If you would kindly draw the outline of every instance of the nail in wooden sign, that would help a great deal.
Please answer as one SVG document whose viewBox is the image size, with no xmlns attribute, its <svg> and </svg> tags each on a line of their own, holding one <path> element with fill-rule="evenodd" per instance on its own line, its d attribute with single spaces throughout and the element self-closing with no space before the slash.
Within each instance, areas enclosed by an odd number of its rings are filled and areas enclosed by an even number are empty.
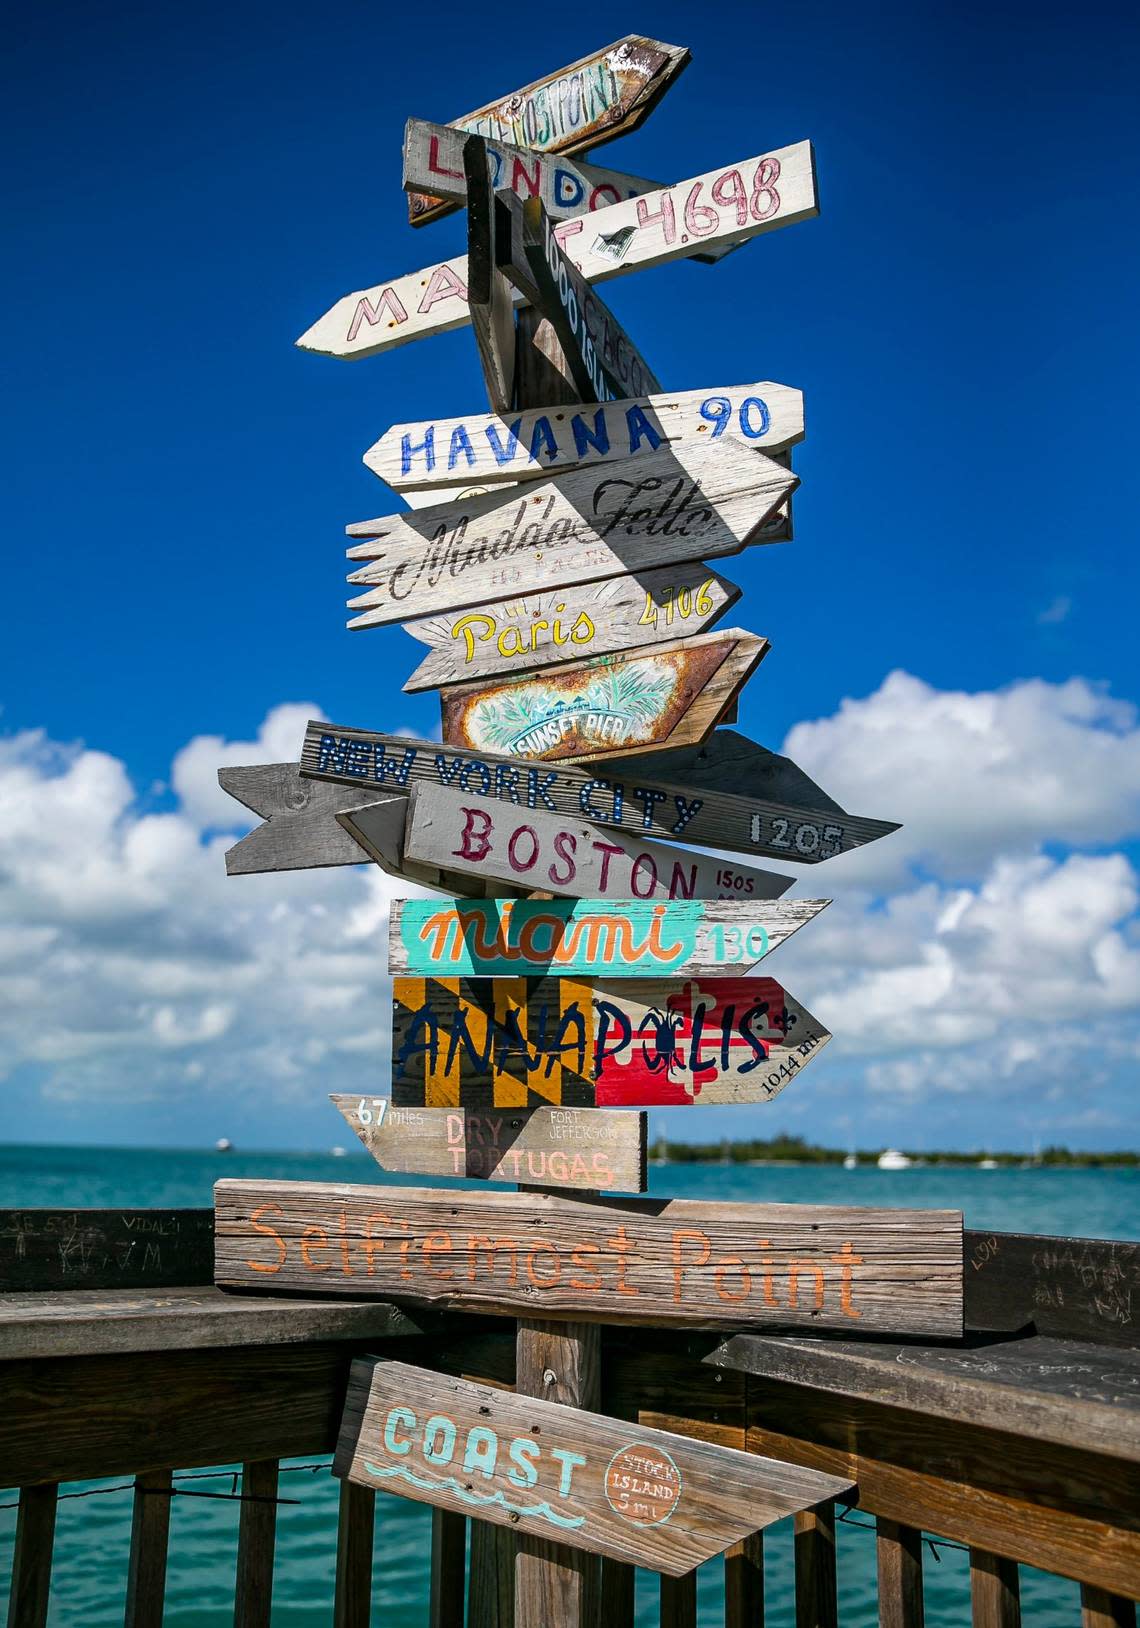
<svg viewBox="0 0 1140 1628">
<path fill-rule="evenodd" d="M 593 824 L 749 854 L 813 863 L 879 838 L 899 828 L 897 824 L 804 805 L 798 806 L 712 790 L 667 785 L 641 775 L 636 759 L 618 774 L 593 775 L 588 767 L 533 762 L 464 751 L 436 743 L 343 728 L 314 721 L 307 726 L 301 765 L 301 775 L 389 793 L 406 793 L 414 785 L 427 782 L 472 797 L 504 801 L 518 807 L 583 818 Z M 786 759 L 774 760 L 794 770 Z"/>
<path fill-rule="evenodd" d="M 646 1186 L 646 1116 L 644 1112 L 549 1108 L 491 1110 L 393 1107 L 389 1098 L 343 1092 L 330 1098 L 380 1167 L 389 1172 L 452 1176 L 600 1191 L 643 1192 Z"/>
<path fill-rule="evenodd" d="M 542 153 L 572 153 L 588 149 L 640 124 L 691 59 L 687 49 L 631 34 L 609 46 L 450 123 L 455 129 Z M 462 200 L 448 195 L 446 186 L 424 180 L 437 196 L 413 192 L 409 199 L 409 221 L 415 227 L 448 213 Z"/>
<path fill-rule="evenodd" d="M 391 905 L 388 970 L 395 975 L 516 977 L 520 975 L 621 978 L 711 977 L 752 972 L 768 954 L 825 908 L 829 900 L 741 901 L 661 901 L 576 899 L 449 901 L 394 900 Z"/>
<path fill-rule="evenodd" d="M 604 1200 L 516 1193 L 227 1179 L 216 1183 L 215 1281 L 223 1287 L 385 1299 L 493 1315 L 715 1328 L 802 1328 L 958 1338 L 962 1331 L 962 1219 L 961 1212 L 627 1198 Z"/>
<path fill-rule="evenodd" d="M 718 977 L 673 981 L 657 978 L 583 982 L 570 978 L 395 978 L 392 1048 L 392 1101 L 401 1106 L 521 1107 L 543 1105 L 597 1107 L 681 1106 L 769 1101 L 824 1048 L 831 1034 L 773 978 Z"/>
<path fill-rule="evenodd" d="M 673 1576 L 687 1572 L 750 1533 L 819 1502 L 849 1493 L 854 1484 L 826 1473 L 434 1373 L 399 1362 L 358 1357 L 351 1367 L 333 1472 L 341 1478 L 372 1488 Z"/>
<path fill-rule="evenodd" d="M 581 399 L 586 402 L 637 397 L 660 391 L 660 383 L 618 320 L 568 259 L 554 236 L 552 224 L 538 197 L 524 203 L 505 189 L 498 194 L 504 226 L 496 245 L 503 271 L 528 302 L 552 323 Z"/>
<path fill-rule="evenodd" d="M 761 537 L 761 523 L 799 485 L 796 477 L 765 455 L 724 442 L 715 447 L 682 446 L 661 449 L 633 466 L 587 468 L 518 489 L 349 525 L 348 535 L 368 539 L 348 549 L 350 560 L 366 561 L 347 578 L 365 589 L 348 607 L 391 622 L 459 609 L 506 596 L 577 584 L 666 565 L 734 553 Z"/>
<path fill-rule="evenodd" d="M 503 756 L 572 762 L 647 753 L 672 744 L 690 744 L 704 740 L 731 705 L 769 648 L 768 641 L 739 629 L 730 630 L 598 657 L 525 676 L 450 687 L 440 695 L 443 741 L 466 749 L 487 750 Z"/>
<path fill-rule="evenodd" d="M 468 266 L 468 293 L 472 322 L 490 407 L 497 413 L 508 411 L 513 401 L 516 341 L 513 288 L 498 264 L 497 234 L 500 217 L 509 234 L 509 220 L 498 208 L 490 183 L 485 144 L 480 136 L 468 136 L 462 151 L 467 194 Z"/>
<path fill-rule="evenodd" d="M 507 415 L 480 415 L 393 425 L 363 456 L 365 465 L 396 490 L 404 492 L 423 487 L 491 485 L 553 475 L 598 462 L 641 458 L 670 442 L 734 440 L 772 456 L 787 451 L 804 437 L 803 395 L 799 390 L 769 381 L 573 407 L 550 408 Z"/>
<path fill-rule="evenodd" d="M 559 816 L 466 797 L 423 782 L 411 789 L 403 841 L 406 860 L 423 866 L 471 872 L 472 876 L 512 883 L 516 887 L 589 898 L 661 900 L 684 899 L 776 899 L 792 887 L 793 877 L 745 866 L 719 856 L 705 855 Z M 350 816 L 359 828 L 372 816 L 365 807 Z"/>
<path fill-rule="evenodd" d="M 592 656 L 698 635 L 715 623 L 740 596 L 739 587 L 701 563 L 688 563 L 551 592 L 487 604 L 404 624 L 404 630 L 433 649 L 402 687 L 408 692 L 503 674 L 520 674 L 537 667 L 546 668 Z M 367 612 L 349 625 L 367 625 Z"/>
<path fill-rule="evenodd" d="M 669 187 L 558 223 L 554 233 L 570 259 L 590 284 L 734 243 L 819 214 L 811 143 L 805 141 L 710 171 Z M 470 322 L 465 255 L 342 297 L 297 340 L 298 347 L 343 359 L 370 355 L 430 334 L 450 331 Z"/>
</svg>

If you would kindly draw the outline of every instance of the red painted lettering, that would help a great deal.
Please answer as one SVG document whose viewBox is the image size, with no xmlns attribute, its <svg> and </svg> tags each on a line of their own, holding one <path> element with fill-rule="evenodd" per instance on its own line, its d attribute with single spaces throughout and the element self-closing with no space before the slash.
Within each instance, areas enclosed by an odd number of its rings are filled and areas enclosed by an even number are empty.
<svg viewBox="0 0 1140 1628">
<path fill-rule="evenodd" d="M 493 825 L 492 817 L 485 809 L 466 807 L 460 808 L 465 817 L 465 824 L 461 836 L 461 846 L 452 852 L 454 856 L 471 861 L 480 861 L 491 852 L 492 846 L 488 835 Z M 475 821 L 483 821 L 482 825 L 477 827 Z"/>
</svg>

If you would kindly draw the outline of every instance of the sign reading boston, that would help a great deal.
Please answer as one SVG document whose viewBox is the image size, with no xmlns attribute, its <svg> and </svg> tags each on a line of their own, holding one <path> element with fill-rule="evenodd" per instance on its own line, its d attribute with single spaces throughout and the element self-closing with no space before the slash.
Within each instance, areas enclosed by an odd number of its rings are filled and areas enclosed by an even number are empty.
<svg viewBox="0 0 1140 1628">
<path fill-rule="evenodd" d="M 501 1315 L 700 1327 L 789 1327 L 959 1337 L 962 1329 L 962 1218 L 960 1212 L 646 1199 L 585 1199 L 529 1193 L 224 1179 L 216 1184 L 216 1282 L 223 1287 L 398 1300 Z"/>
<path fill-rule="evenodd" d="M 851 1484 L 826 1474 L 521 1395 L 513 1395 L 396 1362 L 361 1357 L 352 1366 L 333 1473 L 359 1484 L 501 1524 L 527 1535 L 572 1541 L 575 1548 L 608 1555 L 673 1575 L 685 1573 L 745 1535 L 777 1519 L 849 1490 Z"/>
</svg>

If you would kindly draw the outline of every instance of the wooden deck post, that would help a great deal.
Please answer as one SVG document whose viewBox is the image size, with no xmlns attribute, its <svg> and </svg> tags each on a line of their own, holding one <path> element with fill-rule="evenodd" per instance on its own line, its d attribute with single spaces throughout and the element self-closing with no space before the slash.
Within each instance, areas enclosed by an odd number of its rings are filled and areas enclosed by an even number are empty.
<svg viewBox="0 0 1140 1628">
<path fill-rule="evenodd" d="M 1081 1620 L 1082 1628 L 1136 1628 L 1136 1607 L 1133 1601 L 1107 1592 L 1086 1583 L 1081 1590 L 1082 1615 Z"/>
<path fill-rule="evenodd" d="M 924 1628 L 924 1610 L 921 1533 L 913 1528 L 878 1516 L 877 1523 L 877 1547 L 879 1628 Z"/>
<path fill-rule="evenodd" d="M 467 1522 L 464 1516 L 441 1508 L 433 1508 L 429 1620 L 429 1628 L 464 1628 L 464 1598 Z"/>
<path fill-rule="evenodd" d="M 172 1482 L 172 1471 L 160 1470 L 137 1476 L 135 1482 L 125 1622 L 125 1628 L 161 1628 L 164 1611 Z"/>
<path fill-rule="evenodd" d="M 795 1588 L 796 1596 L 796 1628 L 837 1628 L 837 1600 L 834 1504 L 826 1503 L 796 1515 L 794 1521 Z"/>
<path fill-rule="evenodd" d="M 973 1628 L 1021 1628 L 1018 1562 L 977 1548 L 970 1548 L 972 1618 Z"/>
<path fill-rule="evenodd" d="M 241 1484 L 243 1499 L 240 1510 L 234 1621 L 235 1628 L 270 1628 L 278 1486 L 278 1460 L 270 1459 L 243 1463 Z"/>
<path fill-rule="evenodd" d="M 660 1628 L 696 1628 L 696 1569 L 677 1577 L 672 1577 L 662 1574 L 660 1580 Z"/>
<path fill-rule="evenodd" d="M 725 1580 L 725 1628 L 764 1628 L 764 1610 L 763 1533 L 757 1532 L 728 1549 L 724 1558 Z"/>
<path fill-rule="evenodd" d="M 375 1515 L 375 1494 L 372 1489 L 345 1480 L 340 1483 L 340 1492 L 333 1628 L 369 1628 L 371 1607 L 372 1569 Z"/>
<path fill-rule="evenodd" d="M 54 1484 L 24 1486 L 20 1492 L 7 1620 L 8 1628 L 43 1628 L 47 1621 L 58 1487 Z"/>
</svg>

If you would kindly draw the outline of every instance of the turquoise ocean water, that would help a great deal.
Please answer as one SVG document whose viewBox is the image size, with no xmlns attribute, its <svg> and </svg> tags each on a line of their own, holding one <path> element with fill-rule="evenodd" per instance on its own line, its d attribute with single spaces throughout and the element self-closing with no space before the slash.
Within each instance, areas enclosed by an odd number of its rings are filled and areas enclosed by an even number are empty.
<svg viewBox="0 0 1140 1628">
<path fill-rule="evenodd" d="M 967 1227 L 1140 1239 L 1140 1171 L 919 1168 L 897 1173 L 832 1168 L 667 1166 L 651 1170 L 650 1190 L 659 1195 L 729 1199 L 962 1208 Z M 0 1147 L 0 1207 L 191 1206 L 210 1205 L 212 1184 L 220 1175 L 320 1180 L 380 1181 L 374 1165 L 360 1156 L 139 1151 L 117 1149 Z M 122 1622 L 132 1497 L 119 1479 L 64 1489 L 97 1494 L 60 1501 L 50 1628 L 96 1628 Z M 273 1622 L 287 1628 L 313 1628 L 330 1623 L 335 1543 L 336 1488 L 325 1464 L 282 1474 L 279 1520 Z M 213 1498 L 177 1497 L 172 1506 L 166 1628 L 221 1628 L 232 1621 L 238 1504 Z M 427 1509 L 381 1494 L 378 1505 L 373 1622 L 387 1628 L 417 1628 L 425 1622 L 430 1518 Z M 859 1515 L 839 1526 L 840 1617 L 846 1628 L 871 1628 L 876 1621 L 874 1539 Z M 967 1557 L 953 1545 L 925 1553 L 927 1621 L 934 1628 L 955 1628 L 970 1621 Z M 1080 1620 L 1077 1586 L 1022 1567 L 1023 1619 L 1034 1628 L 1066 1628 Z M 785 1522 L 766 1533 L 766 1604 L 770 1626 L 793 1628 L 791 1525 Z M 701 1628 L 722 1622 L 719 1562 L 702 1568 L 697 1585 Z M 0 1508 L 0 1579 L 8 1575 L 15 1524 L 15 1508 Z M 655 1578 L 638 1574 L 638 1628 L 655 1622 Z M 229 1490 L 229 1480 L 181 1482 L 185 1490 Z M 0 1504 L 9 1505 L 15 1494 L 0 1492 Z"/>
</svg>

